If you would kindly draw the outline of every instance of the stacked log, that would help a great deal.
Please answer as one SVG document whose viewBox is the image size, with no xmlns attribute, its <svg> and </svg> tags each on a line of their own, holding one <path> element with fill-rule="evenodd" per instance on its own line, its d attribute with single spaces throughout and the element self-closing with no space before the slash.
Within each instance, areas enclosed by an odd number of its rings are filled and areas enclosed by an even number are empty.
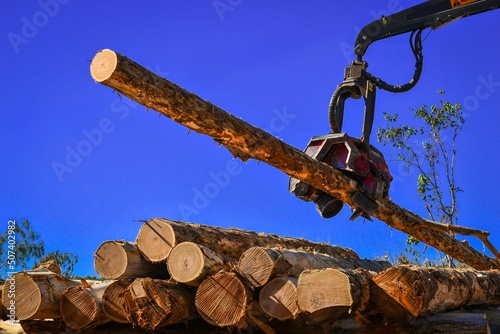
<svg viewBox="0 0 500 334">
<path fill-rule="evenodd" d="M 399 266 L 385 270 L 374 277 L 373 282 L 377 285 L 379 293 L 375 297 L 378 307 L 389 317 L 399 321 L 402 316 L 411 319 L 427 314 L 464 307 L 483 305 L 500 305 L 500 271 L 479 271 L 445 268 L 428 268 L 404 266 Z M 399 310 L 395 312 L 395 301 Z M 387 303 L 387 299 L 392 300 L 391 304 Z"/>
<path fill-rule="evenodd" d="M 11 275 L 3 286 L 2 303 L 9 315 L 11 308 L 15 310 L 14 314 L 18 320 L 37 319 L 52 319 L 61 317 L 60 308 L 60 300 L 63 293 L 67 288 L 77 284 L 58 274 L 46 269 L 39 269 L 32 271 L 21 272 Z"/>
<path fill-rule="evenodd" d="M 233 228 L 226 229 L 200 224 L 191 224 L 160 218 L 156 218 L 147 221 L 141 227 L 137 239 L 137 246 L 146 259 L 152 262 L 166 262 L 171 251 L 175 246 L 185 241 L 190 241 L 208 248 L 215 252 L 237 259 L 248 249 L 254 246 L 273 247 L 279 247 L 287 249 L 300 249 L 346 258 L 360 258 L 357 254 L 350 249 L 301 239 L 259 233 Z"/>
<path fill-rule="evenodd" d="M 491 306 L 500 305 L 500 272 L 400 266 L 392 267 L 385 261 L 361 259 L 350 249 L 297 239 L 273 236 L 235 229 L 226 229 L 153 218 L 142 226 L 137 238 L 137 243 L 122 241 L 104 241 L 95 252 L 95 266 L 100 275 L 117 280 L 93 284 L 71 281 L 54 272 L 57 268 L 48 266 L 34 271 L 16 274 L 16 315 L 31 332 L 92 333 L 101 328 L 112 328 L 109 333 L 153 332 L 158 333 L 181 332 L 200 328 L 200 332 L 216 332 L 237 328 L 244 329 L 257 328 L 266 334 L 280 332 L 312 333 L 333 331 L 341 333 L 350 333 L 349 328 L 356 328 L 355 333 L 387 332 L 396 328 L 400 331 L 412 332 L 419 319 L 430 319 L 436 314 L 485 304 Z M 167 248 L 168 256 L 159 262 L 151 262 L 151 253 L 145 255 L 138 245 L 140 240 L 150 239 L 153 227 L 161 228 L 155 232 L 158 255 Z M 442 323 L 437 319 L 432 328 L 438 330 Z M 3 287 L 4 297 L 8 292 L 9 281 Z M 486 323 L 478 323 L 476 328 L 483 329 Z M 2 302 L 7 307 L 10 302 L 3 297 Z M 155 278 L 166 274 L 169 280 Z M 52 322 L 37 319 L 53 318 Z M 319 253 L 318 248 L 330 254 Z M 389 322 L 395 326 L 384 327 Z M 428 333 L 419 327 L 421 333 Z"/>
<path fill-rule="evenodd" d="M 189 321 L 197 317 L 194 305 L 194 291 L 178 284 L 156 279 L 146 278 L 136 278 L 129 286 L 124 296 L 124 307 L 127 313 L 127 317 L 130 322 L 147 330 L 153 331 L 160 327 Z"/>
<path fill-rule="evenodd" d="M 310 253 L 300 250 L 280 249 L 260 247 L 252 247 L 243 253 L 239 260 L 238 265 L 239 271 L 246 280 L 250 286 L 256 288 L 264 285 L 274 277 L 281 276 L 298 277 L 304 270 L 311 269 L 338 268 L 350 269 L 363 268 L 379 272 L 391 266 L 387 261 L 364 260 L 353 258 L 346 258 L 329 256 L 324 254 L 316 253 Z"/>
<path fill-rule="evenodd" d="M 168 278 L 168 273 L 164 264 L 156 264 L 146 260 L 140 253 L 135 243 L 124 241 L 104 241 L 98 248 L 94 255 L 94 267 L 97 273 L 102 277 L 109 280 L 128 279 L 133 279 L 139 277 Z"/>
<path fill-rule="evenodd" d="M 74 329 L 81 329 L 96 326 L 111 321 L 104 313 L 102 309 L 102 299 L 105 289 L 112 283 L 100 283 L 102 284 L 85 285 L 68 287 L 63 293 L 60 303 L 61 315 L 64 322 L 70 327 Z"/>
</svg>

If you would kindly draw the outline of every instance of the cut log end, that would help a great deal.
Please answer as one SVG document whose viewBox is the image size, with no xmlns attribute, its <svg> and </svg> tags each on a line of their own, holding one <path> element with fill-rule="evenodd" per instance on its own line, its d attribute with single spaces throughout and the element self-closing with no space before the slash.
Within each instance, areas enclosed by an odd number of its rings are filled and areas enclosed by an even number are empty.
<svg viewBox="0 0 500 334">
<path fill-rule="evenodd" d="M 116 68 L 118 61 L 117 54 L 113 51 L 109 49 L 103 49 L 96 54 L 91 63 L 90 70 L 92 78 L 97 82 L 103 82 L 110 78 L 114 72 Z"/>
<path fill-rule="evenodd" d="M 15 299 L 8 298 L 13 294 L 9 294 L 9 289 L 11 286 L 11 281 L 7 280 L 3 287 L 3 296 L 2 301 L 4 306 L 8 308 L 13 301 L 16 306 L 16 317 L 20 320 L 30 319 L 36 314 L 40 307 L 42 302 L 42 294 L 38 285 L 30 276 L 24 273 L 14 275 L 13 280 L 15 288 Z"/>
<path fill-rule="evenodd" d="M 166 262 L 167 259 L 172 249 L 176 243 L 175 233 L 172 227 L 167 223 L 159 219 L 153 219 L 142 225 L 137 237 L 137 246 L 145 258 L 152 262 Z"/>
<path fill-rule="evenodd" d="M 102 307 L 103 311 L 106 316 L 114 321 L 121 323 L 130 323 L 127 317 L 127 313 L 124 307 L 124 296 L 128 288 L 132 281 L 116 281 L 109 285 L 104 292 L 102 300 Z"/>
<path fill-rule="evenodd" d="M 70 327 L 74 329 L 81 329 L 91 324 L 97 316 L 98 308 L 93 298 L 86 290 L 81 287 L 70 287 L 62 294 L 61 303 L 62 317 L 65 323 Z"/>
<path fill-rule="evenodd" d="M 113 279 L 120 278 L 125 272 L 127 268 L 128 260 L 126 251 L 124 248 L 122 243 L 115 241 L 105 241 L 100 245 L 95 253 L 94 258 L 94 266 L 97 273 L 101 276 L 106 279 Z"/>
<path fill-rule="evenodd" d="M 287 320 L 292 318 L 298 313 L 297 296 L 297 278 L 283 277 L 278 277 L 267 283 L 262 289 L 259 295 L 259 303 L 263 311 L 268 315 L 279 320 Z"/>
<path fill-rule="evenodd" d="M 221 327 L 232 326 L 238 326 L 244 321 L 246 313 L 246 308 L 252 299 L 252 295 L 249 290 L 237 276 L 232 273 L 222 272 L 209 277 L 201 283 L 197 290 L 195 300 L 195 305 L 199 313 L 204 320 L 213 325 Z"/>
<path fill-rule="evenodd" d="M 261 247 L 252 247 L 242 254 L 238 263 L 239 271 L 252 287 L 259 287 L 265 284 L 270 280 L 274 270 L 275 261 L 279 254 L 276 255 L 272 249 Z"/>
<path fill-rule="evenodd" d="M 204 263 L 205 256 L 200 246 L 191 242 L 183 242 L 173 248 L 169 256 L 168 263 L 168 269 L 172 278 L 178 282 L 185 283 L 185 284 L 198 281 L 200 276 L 202 276 L 205 268 L 205 261 Z M 194 283 L 191 285 L 199 285 Z"/>
</svg>

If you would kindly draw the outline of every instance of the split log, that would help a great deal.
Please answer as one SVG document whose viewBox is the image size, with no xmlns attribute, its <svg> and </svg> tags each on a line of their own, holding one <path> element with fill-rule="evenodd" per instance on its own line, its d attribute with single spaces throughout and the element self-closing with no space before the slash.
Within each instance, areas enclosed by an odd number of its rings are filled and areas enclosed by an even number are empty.
<svg viewBox="0 0 500 334">
<path fill-rule="evenodd" d="M 297 300 L 300 314 L 304 316 L 310 324 L 326 324 L 353 314 L 358 314 L 368 308 L 370 297 L 370 288 L 371 276 L 368 271 L 361 269 L 357 269 L 353 271 L 333 268 L 318 270 L 306 270 L 298 277 Z"/>
<path fill-rule="evenodd" d="M 297 291 L 298 279 L 294 277 L 277 277 L 268 282 L 261 290 L 259 294 L 259 302 L 260 306 L 265 313 L 271 317 L 282 321 L 294 318 L 298 314 Z"/>
<path fill-rule="evenodd" d="M 487 305 L 491 306 L 500 305 L 500 271 L 479 271 L 445 268 L 398 266 L 386 270 L 378 274 L 373 278 L 373 282 L 411 315 L 407 321 L 425 314 L 452 310 L 457 308 L 481 305 Z M 380 294 L 374 296 L 380 310 L 390 318 L 400 318 L 403 314 L 385 310 L 388 305 L 387 298 L 380 298 Z"/>
<path fill-rule="evenodd" d="M 199 286 L 204 279 L 222 270 L 228 270 L 236 265 L 236 260 L 215 252 L 208 248 L 191 242 L 182 242 L 173 248 L 167 260 L 167 267 L 172 279 L 178 282 L 193 286 Z"/>
<path fill-rule="evenodd" d="M 238 270 L 251 287 L 259 287 L 264 285 L 274 277 L 281 276 L 298 277 L 304 270 L 309 269 L 339 268 L 350 269 L 363 268 L 377 272 L 379 272 L 391 266 L 389 262 L 364 259 L 353 259 L 329 256 L 324 254 L 316 253 L 309 253 L 305 251 L 259 247 L 252 247 L 244 252 L 240 258 L 238 264 Z"/>
<path fill-rule="evenodd" d="M 61 309 L 61 315 L 64 322 L 71 328 L 76 329 L 80 329 L 92 327 L 111 321 L 104 313 L 102 310 L 102 297 L 106 288 L 112 283 L 110 282 L 104 283 L 68 287 L 62 294 L 60 305 Z"/>
<path fill-rule="evenodd" d="M 104 241 L 98 248 L 94 255 L 94 267 L 97 273 L 104 278 L 109 280 L 122 279 L 133 279 L 139 277 L 168 278 L 168 272 L 165 264 L 155 264 L 143 258 L 137 247 L 136 243 L 132 243 L 125 241 Z"/>
<path fill-rule="evenodd" d="M 38 319 L 56 319 L 61 317 L 59 305 L 62 293 L 69 287 L 77 284 L 51 271 L 44 269 L 34 271 L 18 272 L 7 279 L 3 287 L 3 294 L 2 303 L 7 308 L 8 316 L 12 310 L 17 320 Z"/>
<path fill-rule="evenodd" d="M 116 322 L 121 323 L 129 323 L 126 311 L 124 307 L 125 301 L 125 294 L 132 281 L 115 281 L 110 284 L 105 290 L 103 294 L 102 301 L 102 308 L 105 315 L 109 318 Z"/>
<path fill-rule="evenodd" d="M 357 207 L 351 196 L 357 191 L 357 183 L 341 172 L 308 156 L 303 152 L 285 143 L 266 132 L 251 125 L 150 71 L 124 56 L 106 48 L 97 53 L 91 62 L 90 71 L 94 80 L 113 89 L 148 108 L 153 109 L 192 130 L 210 136 L 219 144 L 223 145 L 235 156 L 245 161 L 251 158 L 264 162 L 295 178 L 319 189 L 339 199 L 352 207 Z M 500 269 L 500 261 L 486 256 L 468 245 L 456 239 L 448 233 L 430 228 L 429 222 L 392 202 L 388 196 L 377 201 L 378 207 L 373 215 L 390 226 L 412 236 L 425 243 L 478 270 Z"/>
<path fill-rule="evenodd" d="M 260 233 L 233 228 L 225 228 L 196 224 L 184 223 L 167 219 L 155 218 L 148 221 L 142 225 L 137 237 L 137 244 L 139 249 L 146 258 L 154 262 L 166 262 L 173 247 L 182 242 L 190 241 L 208 248 L 216 252 L 236 259 L 240 257 L 244 251 L 253 246 L 280 247 L 291 249 L 301 249 L 318 252 L 334 256 L 350 258 L 360 258 L 355 252 L 349 249 L 336 246 L 308 241 L 304 239 L 284 237 Z"/>
<path fill-rule="evenodd" d="M 195 318 L 198 316 L 194 305 L 194 293 L 190 287 L 183 285 L 162 280 L 147 278 L 137 278 L 130 285 L 125 295 L 125 308 L 129 322 L 140 327 L 150 331 L 154 331 L 163 326 L 186 322 Z"/>
<path fill-rule="evenodd" d="M 234 326 L 240 328 L 247 328 L 247 319 L 246 315 L 247 308 L 253 300 L 253 294 L 249 287 L 233 272 L 220 272 L 204 280 L 197 289 L 195 300 L 195 305 L 201 317 L 210 324 L 215 326 L 224 327 Z"/>
</svg>

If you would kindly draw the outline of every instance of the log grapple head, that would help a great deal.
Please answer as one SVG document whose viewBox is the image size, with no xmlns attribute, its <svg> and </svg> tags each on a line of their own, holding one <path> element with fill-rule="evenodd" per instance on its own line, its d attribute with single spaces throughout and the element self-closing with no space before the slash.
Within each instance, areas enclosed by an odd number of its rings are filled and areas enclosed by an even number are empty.
<svg viewBox="0 0 500 334">
<path fill-rule="evenodd" d="M 382 153 L 370 144 L 367 149 L 361 140 L 349 137 L 346 133 L 336 133 L 327 135 L 313 137 L 305 149 L 306 154 L 343 172 L 357 183 L 358 190 L 352 194 L 352 199 L 356 205 L 351 219 L 355 219 L 360 215 L 368 219 L 377 209 L 376 199 L 381 198 L 388 195 L 389 186 L 392 179 Z M 302 200 L 316 202 L 316 209 L 323 218 L 331 218 L 338 214 L 343 206 L 343 202 L 333 196 L 294 178 L 289 179 L 289 191 Z"/>
</svg>

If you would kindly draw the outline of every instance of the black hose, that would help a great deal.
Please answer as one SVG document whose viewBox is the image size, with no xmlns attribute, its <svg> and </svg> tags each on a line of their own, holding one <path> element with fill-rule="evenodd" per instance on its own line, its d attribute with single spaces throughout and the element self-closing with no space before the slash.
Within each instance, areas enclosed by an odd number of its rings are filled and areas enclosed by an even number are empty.
<svg viewBox="0 0 500 334">
<path fill-rule="evenodd" d="M 412 79 L 407 83 L 401 86 L 389 84 L 381 79 L 376 77 L 369 73 L 366 74 L 367 79 L 374 83 L 378 87 L 387 91 L 392 92 L 399 93 L 408 91 L 414 87 L 418 82 L 420 78 L 422 72 L 423 64 L 423 56 L 422 49 L 423 51 L 422 38 L 422 31 L 425 29 L 419 29 L 412 32 L 410 36 L 410 45 L 416 61 L 415 64 L 415 71 Z"/>
</svg>

